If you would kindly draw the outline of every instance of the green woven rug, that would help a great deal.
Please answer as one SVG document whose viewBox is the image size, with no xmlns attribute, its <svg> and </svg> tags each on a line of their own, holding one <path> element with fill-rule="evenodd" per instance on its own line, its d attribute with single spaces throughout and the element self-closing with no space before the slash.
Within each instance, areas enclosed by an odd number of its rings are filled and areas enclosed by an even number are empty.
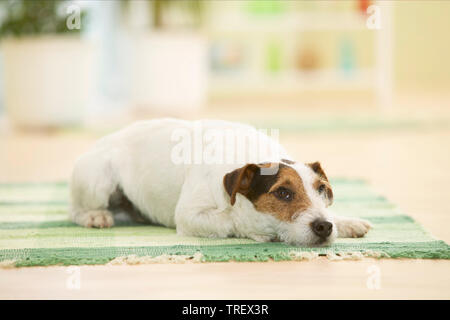
<svg viewBox="0 0 450 320">
<path fill-rule="evenodd" d="M 177 236 L 174 230 L 158 226 L 131 224 L 121 224 L 109 229 L 89 229 L 80 227 L 67 220 L 68 194 L 67 183 L 20 184 L 0 184 L 0 265 L 9 266 L 77 265 L 88 264 L 156 262 L 217 261 L 237 261 L 300 260 L 325 255 L 332 259 L 358 259 L 365 256 L 401 258 L 417 258 L 450 259 L 450 248 L 445 242 L 435 239 L 410 217 L 399 212 L 397 208 L 383 197 L 373 193 L 365 182 L 359 180 L 333 179 L 335 202 L 333 206 L 336 213 L 348 216 L 362 217 L 372 222 L 374 227 L 366 237 L 358 239 L 339 239 L 331 247 L 312 248 L 291 246 L 281 243 L 259 243 L 246 239 L 210 239 Z"/>
</svg>

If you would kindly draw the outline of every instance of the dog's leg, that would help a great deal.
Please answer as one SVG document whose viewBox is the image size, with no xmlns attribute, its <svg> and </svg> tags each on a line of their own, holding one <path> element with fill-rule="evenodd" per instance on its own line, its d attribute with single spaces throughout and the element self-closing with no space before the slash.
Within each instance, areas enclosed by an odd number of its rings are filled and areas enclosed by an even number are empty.
<svg viewBox="0 0 450 320">
<path fill-rule="evenodd" d="M 204 209 L 180 206 L 175 215 L 177 234 L 187 236 L 195 236 L 211 238 L 225 238 L 231 236 L 233 227 L 230 223 L 231 222 L 224 211 L 217 208 L 204 208 Z"/>
<path fill-rule="evenodd" d="M 232 231 L 234 227 L 228 213 L 225 208 L 220 208 L 214 200 L 214 196 L 211 192 L 207 184 L 199 179 L 187 179 L 182 188 L 180 196 L 175 211 L 175 221 L 177 233 L 181 235 L 196 236 L 214 238 L 224 238 L 232 236 Z"/>
<path fill-rule="evenodd" d="M 338 237 L 343 238 L 352 238 L 363 237 L 372 227 L 371 223 L 365 220 L 356 218 L 350 218 L 335 216 L 334 221 L 338 231 Z"/>
<path fill-rule="evenodd" d="M 117 184 L 108 161 L 96 154 L 91 153 L 83 156 L 79 159 L 75 165 L 70 185 L 71 191 L 71 203 L 70 216 L 73 222 L 85 227 L 94 227 L 98 228 L 111 227 L 114 223 L 114 219 L 112 213 L 108 210 L 109 200 L 112 193 L 117 189 Z"/>
</svg>

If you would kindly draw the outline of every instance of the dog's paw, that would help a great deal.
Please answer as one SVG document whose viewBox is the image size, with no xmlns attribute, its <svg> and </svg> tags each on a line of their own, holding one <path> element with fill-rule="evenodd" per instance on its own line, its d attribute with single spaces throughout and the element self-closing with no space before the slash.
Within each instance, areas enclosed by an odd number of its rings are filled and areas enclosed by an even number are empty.
<svg viewBox="0 0 450 320">
<path fill-rule="evenodd" d="M 113 226 L 114 222 L 114 219 L 112 213 L 106 210 L 92 210 L 94 211 L 89 211 L 82 214 L 79 219 L 79 224 L 85 227 L 87 227 L 92 228 L 90 227 L 99 228 L 105 228 Z"/>
<path fill-rule="evenodd" d="M 338 236 L 342 238 L 357 238 L 362 237 L 373 227 L 371 223 L 367 221 L 362 219 L 353 218 L 351 219 L 347 218 L 340 220 L 336 223 L 338 231 Z"/>
</svg>

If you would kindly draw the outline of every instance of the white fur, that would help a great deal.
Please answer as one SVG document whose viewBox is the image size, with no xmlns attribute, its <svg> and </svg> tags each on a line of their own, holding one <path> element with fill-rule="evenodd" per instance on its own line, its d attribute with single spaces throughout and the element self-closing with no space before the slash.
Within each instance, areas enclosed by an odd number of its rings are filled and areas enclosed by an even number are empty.
<svg viewBox="0 0 450 320">
<path fill-rule="evenodd" d="M 313 220 L 322 218 L 333 223 L 333 231 L 327 243 L 331 242 L 338 236 L 363 236 L 371 225 L 362 220 L 342 219 L 336 220 L 326 207 L 326 201 L 312 188 L 314 173 L 308 166 L 298 163 L 292 165 L 302 178 L 307 194 L 313 205 L 305 212 L 299 213 L 292 223 L 284 222 L 267 213 L 258 212 L 247 198 L 238 193 L 234 205 L 230 205 L 230 198 L 223 186 L 223 177 L 228 173 L 238 168 L 242 167 L 243 163 L 225 164 L 174 164 L 171 154 L 175 143 L 172 139 L 173 131 L 181 128 L 193 132 L 195 125 L 201 125 L 203 129 L 226 130 L 253 130 L 263 145 L 269 145 L 278 152 L 278 159 L 265 157 L 252 159 L 259 162 L 268 161 L 278 161 L 282 158 L 290 159 L 283 147 L 267 136 L 246 125 L 216 120 L 202 120 L 197 122 L 169 119 L 160 119 L 139 122 L 99 140 L 90 151 L 79 158 L 75 165 L 71 181 L 71 217 L 74 222 L 87 227 L 110 227 L 115 222 L 112 213 L 108 210 L 109 200 L 118 187 L 141 213 L 152 222 L 176 229 L 178 234 L 206 237 L 243 237 L 262 242 L 278 239 L 293 244 L 316 244 L 318 239 L 311 230 L 310 225 Z"/>
</svg>

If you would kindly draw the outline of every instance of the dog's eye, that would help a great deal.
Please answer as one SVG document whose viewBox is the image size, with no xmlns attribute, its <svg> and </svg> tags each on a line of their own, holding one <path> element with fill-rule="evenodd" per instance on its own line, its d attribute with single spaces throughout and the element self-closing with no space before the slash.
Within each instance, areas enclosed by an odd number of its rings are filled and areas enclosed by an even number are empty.
<svg viewBox="0 0 450 320">
<path fill-rule="evenodd" d="M 282 187 L 279 187 L 274 193 L 277 198 L 284 201 L 291 201 L 293 198 L 293 192 L 290 190 L 286 188 Z"/>
<path fill-rule="evenodd" d="M 318 191 L 321 195 L 325 190 L 325 188 L 326 188 L 324 184 L 323 184 L 319 186 Z"/>
</svg>

